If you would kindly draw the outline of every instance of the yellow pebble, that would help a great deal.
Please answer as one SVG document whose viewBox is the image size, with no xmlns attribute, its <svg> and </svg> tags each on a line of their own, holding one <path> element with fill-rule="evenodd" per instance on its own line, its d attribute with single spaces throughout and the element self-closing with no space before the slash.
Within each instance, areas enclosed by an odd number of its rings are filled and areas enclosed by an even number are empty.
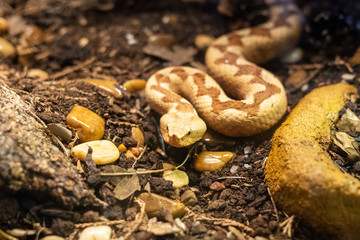
<svg viewBox="0 0 360 240">
<path fill-rule="evenodd" d="M 132 79 L 134 80 L 129 80 L 124 83 L 123 86 L 127 91 L 132 92 L 138 92 L 144 89 L 146 85 L 146 81 L 141 79 Z"/>
<path fill-rule="evenodd" d="M 98 141 L 93 141 L 87 142 L 74 146 L 71 150 L 71 154 L 78 159 L 84 161 L 88 152 L 89 147 L 91 147 L 93 151 L 92 154 L 92 159 L 96 164 L 101 165 L 111 163 L 117 160 L 118 159 L 120 154 L 118 149 L 111 141 L 107 140 L 96 140 Z"/>
<path fill-rule="evenodd" d="M 24 31 L 23 36 L 27 42 L 34 44 L 41 42 L 44 38 L 44 33 L 41 28 L 38 27 L 34 25 L 29 25 L 25 27 Z"/>
<path fill-rule="evenodd" d="M 200 153 L 198 157 L 195 159 L 194 166 L 195 170 L 200 171 L 214 171 L 219 170 L 235 155 L 231 152 L 217 152 L 205 151 L 201 153 Z"/>
<path fill-rule="evenodd" d="M 200 34 L 195 37 L 195 46 L 199 49 L 204 49 L 208 48 L 215 39 L 214 37 L 208 35 L 202 34 Z"/>
<path fill-rule="evenodd" d="M 149 217 L 162 217 L 161 213 L 161 209 L 164 208 L 171 212 L 174 218 L 182 217 L 186 212 L 186 208 L 184 204 L 179 201 L 174 200 L 152 193 L 144 192 L 139 195 L 137 197 L 145 202 L 145 210 Z"/>
<path fill-rule="evenodd" d="M 132 138 L 134 138 L 137 142 L 137 146 L 139 147 L 143 147 L 144 145 L 144 136 L 142 130 L 138 127 L 132 127 Z"/>
<path fill-rule="evenodd" d="M 127 151 L 127 149 L 125 145 L 124 144 L 120 144 L 118 147 L 118 150 L 123 153 Z"/>
<path fill-rule="evenodd" d="M 36 78 L 38 80 L 42 81 L 48 79 L 49 77 L 48 73 L 40 69 L 29 69 L 27 73 L 27 77 Z"/>
<path fill-rule="evenodd" d="M 108 81 L 96 79 L 85 79 L 85 83 L 93 85 L 109 93 L 116 98 L 122 98 L 123 96 L 123 95 L 120 89 L 116 87 L 117 83 L 116 81 Z"/>
<path fill-rule="evenodd" d="M 102 225 L 104 226 L 94 226 L 88 227 L 83 230 L 80 235 L 79 240 L 110 240 L 111 238 L 111 228 L 108 226 Z"/>
<path fill-rule="evenodd" d="M 68 125 L 76 129 L 80 140 L 83 142 L 98 140 L 102 138 L 104 133 L 105 126 L 105 122 L 100 116 L 88 109 L 82 106 L 76 105 L 66 117 L 66 121 Z"/>
<path fill-rule="evenodd" d="M 4 18 L 0 17 L 0 33 L 2 33 L 8 31 L 8 21 Z"/>
<path fill-rule="evenodd" d="M 0 56 L 3 57 L 7 57 L 14 58 L 16 56 L 16 52 L 15 48 L 10 42 L 5 39 L 0 37 Z"/>
</svg>

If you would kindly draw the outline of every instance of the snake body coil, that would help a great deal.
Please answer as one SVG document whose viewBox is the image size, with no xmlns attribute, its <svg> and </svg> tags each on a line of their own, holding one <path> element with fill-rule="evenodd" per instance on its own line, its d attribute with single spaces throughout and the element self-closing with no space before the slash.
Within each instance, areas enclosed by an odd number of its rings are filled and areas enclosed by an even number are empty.
<svg viewBox="0 0 360 240">
<path fill-rule="evenodd" d="M 215 130 L 225 135 L 234 137 L 255 135 L 268 129 L 280 120 L 286 111 L 287 101 L 284 89 L 280 81 L 271 73 L 255 64 L 261 64 L 281 55 L 293 48 L 300 38 L 302 23 L 302 16 L 296 5 L 290 0 L 266 1 L 270 8 L 270 19 L 265 23 L 252 28 L 241 29 L 222 36 L 215 40 L 207 50 L 205 58 L 209 74 L 193 68 L 180 66 L 166 68 L 156 72 L 148 80 L 146 88 L 146 97 L 149 104 L 154 110 L 163 115 L 160 120 L 160 128 L 165 141 L 171 145 L 177 147 L 187 146 L 201 139 L 206 130 L 206 125 Z"/>
</svg>

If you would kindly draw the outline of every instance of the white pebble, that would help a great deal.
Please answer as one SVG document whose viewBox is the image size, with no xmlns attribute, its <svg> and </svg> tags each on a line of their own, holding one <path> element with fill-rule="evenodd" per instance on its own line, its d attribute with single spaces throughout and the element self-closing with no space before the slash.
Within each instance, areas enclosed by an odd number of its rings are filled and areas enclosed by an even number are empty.
<svg viewBox="0 0 360 240">
<path fill-rule="evenodd" d="M 251 153 L 251 147 L 250 146 L 246 146 L 245 148 L 244 146 L 244 154 L 248 154 Z"/>
<path fill-rule="evenodd" d="M 309 87 L 309 86 L 310 85 L 306 84 L 301 87 L 301 91 L 304 91 L 302 92 L 308 91 Z"/>
<path fill-rule="evenodd" d="M 120 154 L 118 148 L 111 141 L 107 140 L 95 140 L 97 141 L 92 141 L 83 143 L 75 146 L 71 149 L 71 154 L 77 158 L 78 159 L 84 161 L 86 157 L 86 156 L 90 146 L 93 150 L 92 155 L 92 160 L 97 164 L 107 164 L 116 161 L 119 157 Z"/>
<path fill-rule="evenodd" d="M 238 172 L 239 166 L 237 165 L 233 165 L 230 169 L 230 173 L 234 174 Z"/>
<path fill-rule="evenodd" d="M 133 45 L 138 43 L 138 41 L 133 34 L 129 33 L 128 32 L 125 36 L 126 40 L 127 38 L 127 42 L 129 45 Z"/>
<path fill-rule="evenodd" d="M 350 81 L 354 80 L 354 79 L 356 75 L 355 74 L 345 73 L 341 75 L 342 80 Z"/>
<path fill-rule="evenodd" d="M 252 168 L 251 165 L 247 164 L 244 164 L 244 167 L 247 169 L 251 169 Z"/>
<path fill-rule="evenodd" d="M 281 58 L 281 61 L 288 64 L 293 64 L 301 60 L 302 59 L 304 54 L 302 49 L 300 48 L 296 48 Z"/>
<path fill-rule="evenodd" d="M 93 227 L 88 227 L 83 230 L 80 235 L 79 240 L 110 240 L 111 234 L 112 229 L 108 226 L 91 226 Z"/>
</svg>

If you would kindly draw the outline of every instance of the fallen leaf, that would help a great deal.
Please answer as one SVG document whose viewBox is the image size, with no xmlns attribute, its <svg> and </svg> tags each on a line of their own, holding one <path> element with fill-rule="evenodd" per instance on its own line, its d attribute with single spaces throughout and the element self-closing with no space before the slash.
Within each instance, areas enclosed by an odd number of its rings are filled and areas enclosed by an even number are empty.
<svg viewBox="0 0 360 240">
<path fill-rule="evenodd" d="M 169 61 L 169 65 L 182 65 L 193 61 L 194 55 L 199 51 L 195 48 L 190 46 L 188 47 L 184 47 L 177 45 L 174 46 L 172 50 L 169 49 L 165 47 L 149 44 L 143 48 L 144 53 L 153 56 L 161 58 L 161 59 Z"/>
<path fill-rule="evenodd" d="M 120 179 L 119 183 L 118 183 L 113 191 L 115 195 L 116 198 L 120 200 L 123 200 L 131 196 L 135 191 L 140 190 L 140 188 L 139 179 L 137 175 L 133 175 L 130 177 L 127 176 Z"/>
<path fill-rule="evenodd" d="M 168 171 L 164 171 L 163 176 L 164 179 L 173 182 L 172 187 L 175 188 L 180 188 L 185 185 L 188 185 L 189 181 L 188 174 L 187 176 L 186 172 L 179 170 L 166 170 Z"/>
</svg>

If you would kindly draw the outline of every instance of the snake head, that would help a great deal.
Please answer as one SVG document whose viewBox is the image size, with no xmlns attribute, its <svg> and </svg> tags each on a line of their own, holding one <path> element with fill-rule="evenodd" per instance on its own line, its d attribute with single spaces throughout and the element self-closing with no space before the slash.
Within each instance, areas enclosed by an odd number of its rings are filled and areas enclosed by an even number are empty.
<svg viewBox="0 0 360 240">
<path fill-rule="evenodd" d="M 160 120 L 160 129 L 164 139 L 169 145 L 180 148 L 181 147 L 185 147 L 190 145 L 201 139 L 205 133 L 207 128 L 205 123 L 200 117 L 193 113 L 187 113 L 178 112 L 174 113 L 168 113 L 163 115 Z"/>
</svg>

